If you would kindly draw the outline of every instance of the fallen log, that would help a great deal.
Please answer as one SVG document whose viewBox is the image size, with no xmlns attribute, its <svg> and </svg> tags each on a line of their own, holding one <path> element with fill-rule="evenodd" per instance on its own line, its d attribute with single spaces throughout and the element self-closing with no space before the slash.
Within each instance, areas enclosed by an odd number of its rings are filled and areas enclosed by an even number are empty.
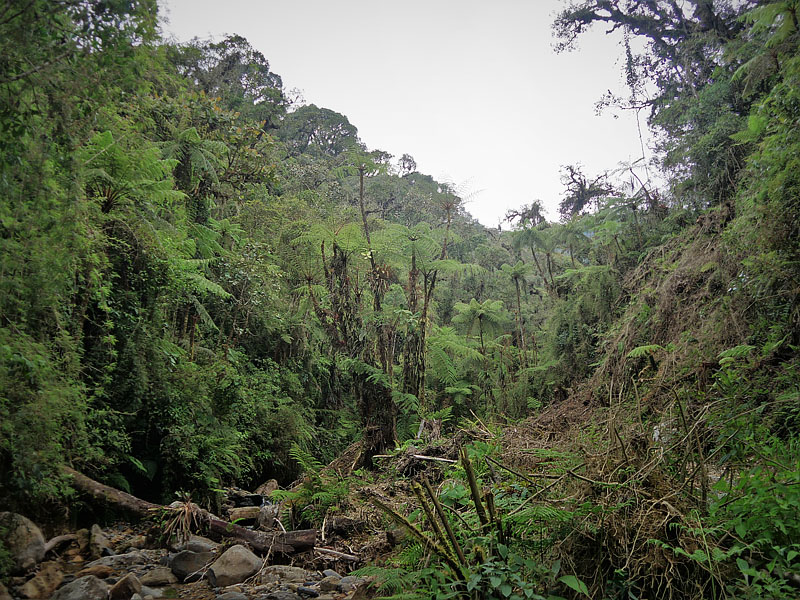
<svg viewBox="0 0 800 600">
<path fill-rule="evenodd" d="M 192 522 L 198 524 L 202 532 L 213 538 L 231 538 L 249 544 L 255 550 L 262 553 L 273 553 L 290 554 L 310 550 L 314 547 L 317 531 L 313 529 L 282 532 L 265 532 L 251 530 L 220 519 L 211 513 L 193 504 L 192 510 L 195 517 Z M 122 491 L 98 482 L 68 467 L 63 467 L 63 471 L 72 478 L 72 483 L 75 488 L 100 501 L 140 517 L 149 518 L 166 513 L 175 512 L 175 509 L 146 501 Z"/>
<path fill-rule="evenodd" d="M 228 537 L 240 540 L 248 543 L 257 551 L 264 553 L 271 552 L 275 553 L 290 554 L 309 550 L 314 547 L 317 533 L 315 529 L 289 531 L 285 532 L 264 532 L 247 529 L 228 522 L 223 521 L 214 517 L 209 513 L 205 513 L 211 517 L 207 522 L 208 532 L 211 537 Z"/>
<path fill-rule="evenodd" d="M 65 534 L 53 538 L 46 542 L 44 548 L 46 554 L 69 542 L 77 540 L 77 535 L 73 534 Z"/>
</svg>

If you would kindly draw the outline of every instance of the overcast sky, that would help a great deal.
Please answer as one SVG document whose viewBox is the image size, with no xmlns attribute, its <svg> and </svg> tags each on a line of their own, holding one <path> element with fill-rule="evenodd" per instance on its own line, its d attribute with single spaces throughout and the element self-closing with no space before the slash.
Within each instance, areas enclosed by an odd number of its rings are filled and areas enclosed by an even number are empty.
<svg viewBox="0 0 800 600">
<path fill-rule="evenodd" d="M 382 149 L 399 158 L 404 152 L 414 156 L 420 171 L 454 184 L 469 200 L 466 209 L 486 226 L 496 226 L 508 210 L 540 198 L 554 220 L 562 191 L 560 166 L 581 163 L 589 176 L 642 156 L 634 114 L 609 111 L 596 117 L 594 104 L 608 89 L 625 94 L 621 76 L 619 39 L 605 36 L 601 30 L 582 37 L 577 51 L 555 54 L 550 26 L 562 0 L 405 0 L 401 2 L 370 0 L 159 0 L 166 33 L 181 41 L 235 33 L 245 36 L 268 60 L 273 71 L 282 76 L 285 89 L 299 88 L 307 102 L 341 112 L 358 128 L 361 139 L 371 149 Z"/>
</svg>

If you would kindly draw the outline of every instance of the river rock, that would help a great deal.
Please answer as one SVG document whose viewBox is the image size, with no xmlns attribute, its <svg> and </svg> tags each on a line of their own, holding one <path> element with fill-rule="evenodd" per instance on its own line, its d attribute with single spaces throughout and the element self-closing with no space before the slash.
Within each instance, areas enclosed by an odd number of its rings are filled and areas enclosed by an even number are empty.
<svg viewBox="0 0 800 600">
<path fill-rule="evenodd" d="M 78 545 L 79 551 L 82 555 L 88 552 L 91 537 L 91 533 L 87 528 L 83 528 L 75 531 L 76 539 Z"/>
<path fill-rule="evenodd" d="M 266 600 L 301 600 L 300 596 L 299 596 L 293 592 L 280 590 L 270 593 L 266 596 Z"/>
<path fill-rule="evenodd" d="M 219 595 L 216 598 L 216 600 L 248 600 L 248 597 L 243 593 L 234 591 L 230 591 Z"/>
<path fill-rule="evenodd" d="M 178 579 L 169 567 L 158 567 L 145 573 L 139 578 L 142 585 L 149 586 L 161 586 L 170 585 L 178 582 Z"/>
<path fill-rule="evenodd" d="M 142 585 L 138 578 L 132 573 L 128 573 L 117 582 L 113 586 L 109 591 L 109 600 L 130 600 L 133 594 L 139 593 L 142 589 Z"/>
<path fill-rule="evenodd" d="M 275 522 L 279 515 L 280 506 L 276 504 L 266 504 L 260 507 L 257 522 L 258 529 L 265 531 L 273 530 Z"/>
<path fill-rule="evenodd" d="M 142 535 L 138 535 L 131 538 L 127 543 L 127 549 L 142 549 L 146 547 L 148 543 L 146 536 Z"/>
<path fill-rule="evenodd" d="M 153 599 L 158 598 L 168 597 L 173 598 L 177 598 L 178 594 L 175 588 L 152 588 L 145 586 L 143 586 L 140 594 L 147 600 L 147 598 Z"/>
<path fill-rule="evenodd" d="M 302 568 L 283 565 L 273 565 L 266 567 L 262 572 L 261 579 L 261 583 L 284 582 L 304 583 L 308 578 L 307 572 Z"/>
<path fill-rule="evenodd" d="M 78 579 L 62 587 L 52 596 L 51 600 L 106 600 L 108 595 L 108 587 L 102 580 L 90 575 Z"/>
<path fill-rule="evenodd" d="M 176 554 L 171 558 L 169 566 L 179 581 L 187 581 L 187 577 L 193 581 L 195 581 L 200 578 L 200 574 L 194 575 L 200 571 L 215 558 L 215 554 L 211 552 L 194 552 L 187 549 Z"/>
<path fill-rule="evenodd" d="M 255 490 L 255 494 L 266 497 L 269 497 L 273 492 L 279 488 L 279 483 L 275 479 L 271 479 L 266 482 L 262 484 Z"/>
<path fill-rule="evenodd" d="M 170 550 L 177 552 L 185 550 L 196 552 L 211 552 L 217 549 L 218 544 L 205 537 L 195 535 L 191 535 L 188 540 L 182 543 L 170 546 Z"/>
<path fill-rule="evenodd" d="M 114 554 L 109 541 L 107 537 L 99 525 L 96 524 L 91 527 L 89 549 L 90 558 L 94 560 L 104 556 L 109 556 Z"/>
<path fill-rule="evenodd" d="M 338 591 L 341 577 L 335 576 L 325 576 L 319 583 L 320 590 L 324 592 Z"/>
<path fill-rule="evenodd" d="M 303 586 L 299 586 L 296 592 L 303 596 L 310 598 L 316 598 L 320 596 L 319 591 L 311 587 Z"/>
<path fill-rule="evenodd" d="M 358 577 L 352 576 L 346 576 L 341 579 L 339 583 L 339 588 L 341 592 L 347 593 L 351 592 L 358 586 L 360 582 Z"/>
<path fill-rule="evenodd" d="M 213 586 L 224 587 L 242 582 L 256 573 L 262 567 L 263 560 L 241 545 L 237 545 L 230 548 L 218 558 L 209 571 L 209 580 Z"/>
<path fill-rule="evenodd" d="M 64 574 L 60 569 L 57 563 L 50 561 L 41 564 L 39 571 L 34 577 L 18 589 L 19 595 L 24 598 L 35 599 L 42 599 L 49 598 L 62 582 L 64 578 Z"/>
<path fill-rule="evenodd" d="M 113 574 L 114 570 L 113 568 L 107 565 L 98 564 L 84 568 L 77 573 L 77 576 L 80 577 L 88 575 L 93 575 L 101 579 L 104 579 L 109 577 Z"/>
<path fill-rule="evenodd" d="M 85 567 L 88 568 L 100 565 L 110 567 L 116 570 L 125 570 L 129 569 L 135 565 L 145 564 L 149 562 L 147 555 L 138 550 L 123 554 L 106 556 L 91 562 Z"/>
<path fill-rule="evenodd" d="M 27 572 L 44 559 L 45 551 L 45 541 L 41 531 L 33 522 L 21 515 L 9 512 L 1 512 L 0 517 L 0 532 L 4 531 L 2 540 L 9 553 L 13 563 L 12 572 Z"/>
</svg>

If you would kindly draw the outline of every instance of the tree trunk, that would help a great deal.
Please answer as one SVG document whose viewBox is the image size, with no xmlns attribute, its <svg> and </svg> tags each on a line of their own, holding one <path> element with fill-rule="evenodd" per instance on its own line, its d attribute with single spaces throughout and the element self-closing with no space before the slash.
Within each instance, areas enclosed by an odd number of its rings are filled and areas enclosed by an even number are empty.
<svg viewBox="0 0 800 600">
<path fill-rule="evenodd" d="M 360 408 L 362 423 L 365 429 L 363 463 L 368 468 L 372 468 L 372 457 L 377 454 L 381 454 L 394 445 L 396 436 L 396 420 L 397 408 L 393 398 L 391 388 L 378 382 L 372 382 L 364 378 L 359 382 L 360 394 Z M 364 200 L 364 179 L 365 169 L 362 165 L 359 169 L 359 203 L 363 226 L 370 260 L 373 298 L 373 310 L 377 316 L 382 312 L 382 300 L 385 289 L 384 285 L 388 283 L 375 261 L 366 214 Z M 377 328 L 377 344 L 378 364 L 391 383 L 393 365 L 389 361 L 388 341 L 389 337 L 389 325 L 382 322 Z M 369 357 L 365 356 L 363 361 L 370 363 Z"/>
<path fill-rule="evenodd" d="M 261 553 L 272 552 L 287 554 L 308 550 L 314 547 L 316 536 L 316 530 L 301 530 L 286 532 L 265 532 L 250 530 L 228 522 L 223 521 L 207 511 L 197 507 L 196 511 L 197 519 L 205 533 L 217 538 L 230 538 L 247 543 Z M 68 467 L 62 467 L 63 472 L 72 477 L 72 484 L 79 490 L 101 502 L 143 518 L 152 518 L 164 511 L 168 512 L 174 509 L 146 501 L 122 491 L 100 483 Z"/>
<path fill-rule="evenodd" d="M 420 317 L 415 324 L 407 328 L 407 336 L 403 351 L 403 393 L 412 394 L 422 403 L 424 392 L 424 356 L 420 361 L 420 347 L 424 353 L 424 331 L 420 332 L 420 327 L 425 327 Z M 408 287 L 407 291 L 409 310 L 413 315 L 417 312 L 418 302 L 418 285 L 419 271 L 416 264 L 416 251 L 412 248 L 411 266 L 408 277 Z"/>
<path fill-rule="evenodd" d="M 521 360 L 521 367 L 524 369 L 527 365 L 526 347 L 521 315 L 521 294 L 519 278 L 514 277 L 514 281 L 516 289 L 517 310 L 516 312 L 518 332 L 518 338 Z"/>
<path fill-rule="evenodd" d="M 546 254 L 546 259 L 548 272 L 550 277 L 550 281 L 551 289 L 555 292 L 556 288 L 554 282 L 552 271 L 552 266 L 551 255 L 548 251 Z"/>
<path fill-rule="evenodd" d="M 550 285 L 546 275 L 539 261 L 534 248 L 533 244 L 531 244 L 530 249 L 535 263 L 542 279 L 545 285 L 545 288 L 550 292 Z"/>
</svg>

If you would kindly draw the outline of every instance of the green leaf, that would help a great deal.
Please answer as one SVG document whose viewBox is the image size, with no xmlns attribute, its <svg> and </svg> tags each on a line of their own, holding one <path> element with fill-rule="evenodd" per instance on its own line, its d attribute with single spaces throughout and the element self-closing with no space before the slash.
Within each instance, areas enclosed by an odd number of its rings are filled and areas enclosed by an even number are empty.
<svg viewBox="0 0 800 600">
<path fill-rule="evenodd" d="M 739 568 L 742 573 L 746 576 L 753 576 L 757 575 L 756 570 L 751 567 L 747 561 L 741 558 L 737 558 L 736 561 Z"/>
<path fill-rule="evenodd" d="M 479 583 L 481 579 L 481 575 L 478 573 L 473 573 L 470 577 L 469 581 L 467 583 L 467 591 L 469 592 L 475 589 Z"/>
<path fill-rule="evenodd" d="M 561 562 L 560 560 L 556 560 L 552 565 L 550 570 L 551 570 L 552 575 L 555 576 L 560 572 L 561 566 Z"/>
<path fill-rule="evenodd" d="M 744 538 L 746 535 L 748 530 L 746 525 L 742 522 L 738 522 L 734 527 L 734 528 L 736 532 L 739 537 Z"/>
<path fill-rule="evenodd" d="M 136 458 L 132 456 L 128 456 L 128 458 L 129 462 L 135 466 L 141 473 L 145 474 L 149 473 L 148 472 L 144 465 L 141 461 Z"/>
<path fill-rule="evenodd" d="M 566 575 L 561 577 L 558 581 L 566 585 L 575 591 L 582 594 L 589 596 L 589 592 L 586 584 L 574 575 Z"/>
</svg>

